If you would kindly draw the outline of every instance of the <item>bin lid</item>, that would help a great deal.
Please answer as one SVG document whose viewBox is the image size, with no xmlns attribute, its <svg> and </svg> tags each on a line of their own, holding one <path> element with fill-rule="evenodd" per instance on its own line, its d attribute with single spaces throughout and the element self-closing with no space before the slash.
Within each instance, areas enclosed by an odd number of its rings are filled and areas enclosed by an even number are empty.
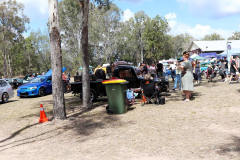
<svg viewBox="0 0 240 160">
<path fill-rule="evenodd" d="M 108 80 L 102 81 L 102 84 L 111 84 L 116 83 L 114 84 L 118 83 L 122 83 L 127 82 L 126 80 L 122 79 L 111 79 L 113 80 Z"/>
</svg>

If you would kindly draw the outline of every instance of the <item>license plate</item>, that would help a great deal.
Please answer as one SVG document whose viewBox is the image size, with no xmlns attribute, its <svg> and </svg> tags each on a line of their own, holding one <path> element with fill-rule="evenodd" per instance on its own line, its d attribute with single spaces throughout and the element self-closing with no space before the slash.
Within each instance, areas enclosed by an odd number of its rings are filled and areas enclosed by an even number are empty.
<svg viewBox="0 0 240 160">
<path fill-rule="evenodd" d="M 23 93 L 27 93 L 25 92 L 20 92 Z"/>
</svg>

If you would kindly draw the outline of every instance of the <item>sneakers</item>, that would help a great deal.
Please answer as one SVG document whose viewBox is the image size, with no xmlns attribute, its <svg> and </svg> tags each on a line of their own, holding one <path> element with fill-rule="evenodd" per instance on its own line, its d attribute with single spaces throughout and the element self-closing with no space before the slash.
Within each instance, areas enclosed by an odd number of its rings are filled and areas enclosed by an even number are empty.
<svg viewBox="0 0 240 160">
<path fill-rule="evenodd" d="M 175 91 L 177 89 L 174 88 L 171 90 Z"/>
</svg>

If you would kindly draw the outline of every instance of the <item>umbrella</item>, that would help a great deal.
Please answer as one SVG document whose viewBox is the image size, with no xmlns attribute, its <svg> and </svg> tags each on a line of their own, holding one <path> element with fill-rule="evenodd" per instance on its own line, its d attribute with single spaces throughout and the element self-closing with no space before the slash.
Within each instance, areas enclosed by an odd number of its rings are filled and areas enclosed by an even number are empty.
<svg viewBox="0 0 240 160">
<path fill-rule="evenodd" d="M 92 69 L 93 67 L 89 65 L 89 68 Z M 79 70 L 82 70 L 84 68 L 80 67 Z"/>
</svg>

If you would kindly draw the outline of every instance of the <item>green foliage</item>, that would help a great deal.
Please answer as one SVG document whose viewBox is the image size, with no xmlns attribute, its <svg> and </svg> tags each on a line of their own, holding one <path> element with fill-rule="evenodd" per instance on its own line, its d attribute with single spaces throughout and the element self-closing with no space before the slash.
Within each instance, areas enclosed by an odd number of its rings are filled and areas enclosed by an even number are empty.
<svg viewBox="0 0 240 160">
<path fill-rule="evenodd" d="M 168 33 L 170 30 L 170 28 L 166 19 L 161 17 L 157 15 L 154 19 L 149 18 L 143 23 L 147 24 L 144 26 L 146 26 L 143 32 L 143 37 L 145 41 L 146 57 L 150 59 L 154 62 L 154 61 L 162 59 L 165 57 L 171 57 L 172 50 L 171 45 L 171 38 L 168 34 Z"/>
<path fill-rule="evenodd" d="M 240 32 L 236 31 L 235 33 L 234 31 L 232 36 L 227 39 L 230 40 L 240 40 Z"/>
<path fill-rule="evenodd" d="M 225 40 L 225 39 L 221 37 L 221 35 L 217 33 L 213 33 L 213 34 L 203 36 L 205 37 L 200 40 L 204 41 L 203 40 L 207 41 L 220 40 Z"/>
</svg>

